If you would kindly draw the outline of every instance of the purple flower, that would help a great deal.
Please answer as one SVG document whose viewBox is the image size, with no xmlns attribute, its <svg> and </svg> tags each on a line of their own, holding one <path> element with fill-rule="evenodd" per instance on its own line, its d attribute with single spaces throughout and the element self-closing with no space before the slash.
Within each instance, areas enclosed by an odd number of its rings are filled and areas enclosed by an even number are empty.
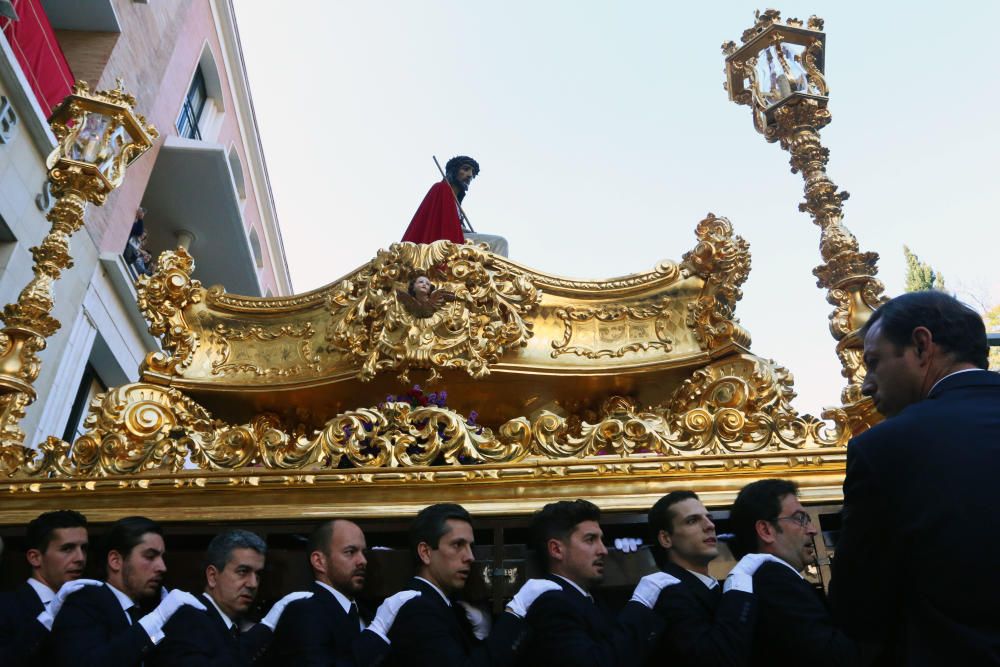
<svg viewBox="0 0 1000 667">
<path fill-rule="evenodd" d="M 479 415 L 476 410 L 472 410 L 468 416 L 467 423 L 474 426 Z"/>
<path fill-rule="evenodd" d="M 394 395 L 387 395 L 386 398 L 386 402 L 389 403 L 396 402 L 398 398 Z"/>
<path fill-rule="evenodd" d="M 427 397 L 430 402 L 433 403 L 437 404 L 437 393 L 433 392 Z"/>
<path fill-rule="evenodd" d="M 422 390 L 420 386 L 418 385 L 414 385 L 412 389 L 412 391 L 418 393 L 422 393 Z"/>
<path fill-rule="evenodd" d="M 442 390 L 438 395 L 440 402 L 441 400 L 441 402 L 442 407 L 447 398 L 447 392 L 446 390 Z"/>
</svg>

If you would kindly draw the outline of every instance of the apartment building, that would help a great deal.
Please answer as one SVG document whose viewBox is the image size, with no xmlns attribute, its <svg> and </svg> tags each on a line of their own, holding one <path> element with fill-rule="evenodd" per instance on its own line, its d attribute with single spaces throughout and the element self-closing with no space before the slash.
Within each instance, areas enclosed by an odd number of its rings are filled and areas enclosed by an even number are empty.
<svg viewBox="0 0 1000 667">
<path fill-rule="evenodd" d="M 44 216 L 53 203 L 46 187 L 45 159 L 56 143 L 45 119 L 78 79 L 87 81 L 93 89 L 111 89 L 119 76 L 138 101 L 137 108 L 161 132 L 153 148 L 130 168 L 121 187 L 110 195 L 104 207 L 89 206 L 85 226 L 70 242 L 74 264 L 55 285 L 55 316 L 63 325 L 41 354 L 42 371 L 35 385 L 39 395 L 22 424 L 28 445 L 36 445 L 52 434 L 70 440 L 80 433 L 89 400 L 105 388 L 137 380 L 139 364 L 148 352 L 158 349 L 135 303 L 135 277 L 145 268 L 140 257 L 184 245 L 196 260 L 195 276 L 207 286 L 221 284 L 231 293 L 256 296 L 290 295 L 290 279 L 256 122 L 231 0 L 0 0 L 0 304 L 12 302 L 32 277 L 30 248 L 40 242 L 50 227 Z M 138 207 L 145 208 L 141 254 L 135 224 Z"/>
</svg>

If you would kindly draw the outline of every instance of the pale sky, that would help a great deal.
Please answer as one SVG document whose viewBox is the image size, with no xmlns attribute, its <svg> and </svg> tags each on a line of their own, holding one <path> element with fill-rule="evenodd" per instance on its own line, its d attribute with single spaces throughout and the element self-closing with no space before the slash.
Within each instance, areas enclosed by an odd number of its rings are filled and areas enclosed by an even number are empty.
<svg viewBox="0 0 1000 667">
<path fill-rule="evenodd" d="M 755 132 L 748 107 L 735 106 L 725 96 L 721 45 L 753 24 L 754 3 L 733 0 L 697 3 L 510 0 L 504 2 L 300 0 L 280 10 L 266 0 L 235 0 L 250 82 L 294 288 L 298 293 L 332 282 L 400 238 L 427 189 L 439 178 L 430 156 L 473 155 L 483 167 L 463 204 L 476 230 L 506 236 L 514 261 L 550 273 L 594 280 L 649 270 L 662 258 L 677 260 L 695 244 L 693 229 L 708 211 L 728 218 L 751 246 L 753 267 L 736 314 L 753 335 L 753 352 L 788 367 L 795 374 L 798 410 L 815 414 L 838 401 L 843 382 L 826 321 L 832 309 L 810 272 L 819 262 L 819 229 L 797 207 L 803 197 L 801 176 L 789 173 L 788 154 Z M 819 15 L 827 21 L 826 73 L 833 121 L 822 133 L 832 180 L 852 195 L 845 205 L 845 222 L 865 250 L 880 252 L 880 275 L 890 295 L 903 291 L 903 243 L 942 273 L 961 299 L 1000 303 L 1000 271 L 997 267 L 1000 139 L 995 38 L 1000 15 L 998 2 L 927 3 L 794 0 L 777 7 L 786 18 Z"/>
</svg>

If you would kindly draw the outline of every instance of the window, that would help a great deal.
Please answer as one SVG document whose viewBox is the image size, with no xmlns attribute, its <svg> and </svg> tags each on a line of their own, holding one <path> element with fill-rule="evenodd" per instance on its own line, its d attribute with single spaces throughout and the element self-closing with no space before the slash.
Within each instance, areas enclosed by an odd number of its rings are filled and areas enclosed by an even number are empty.
<svg viewBox="0 0 1000 667">
<path fill-rule="evenodd" d="M 89 410 L 90 403 L 98 394 L 107 390 L 106 386 L 90 363 L 88 363 L 83 374 L 64 433 L 63 440 L 71 443 L 85 433 L 84 422 Z"/>
<path fill-rule="evenodd" d="M 208 98 L 204 76 L 200 65 L 196 71 L 177 122 L 177 128 L 180 136 L 199 140 L 202 138 L 198 124 Z"/>
<path fill-rule="evenodd" d="M 256 228 L 251 227 L 249 238 L 255 262 L 258 268 L 264 268 L 264 263 L 261 244 Z"/>
</svg>

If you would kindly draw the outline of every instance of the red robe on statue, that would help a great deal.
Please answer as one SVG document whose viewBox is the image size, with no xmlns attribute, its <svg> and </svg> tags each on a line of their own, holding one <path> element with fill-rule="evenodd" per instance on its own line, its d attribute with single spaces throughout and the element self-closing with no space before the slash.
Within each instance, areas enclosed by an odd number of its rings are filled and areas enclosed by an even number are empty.
<svg viewBox="0 0 1000 667">
<path fill-rule="evenodd" d="M 415 213 L 402 239 L 406 241 L 425 244 L 444 239 L 460 244 L 464 243 L 465 239 L 462 230 L 454 193 L 447 180 L 442 180 L 431 187 Z"/>
</svg>

